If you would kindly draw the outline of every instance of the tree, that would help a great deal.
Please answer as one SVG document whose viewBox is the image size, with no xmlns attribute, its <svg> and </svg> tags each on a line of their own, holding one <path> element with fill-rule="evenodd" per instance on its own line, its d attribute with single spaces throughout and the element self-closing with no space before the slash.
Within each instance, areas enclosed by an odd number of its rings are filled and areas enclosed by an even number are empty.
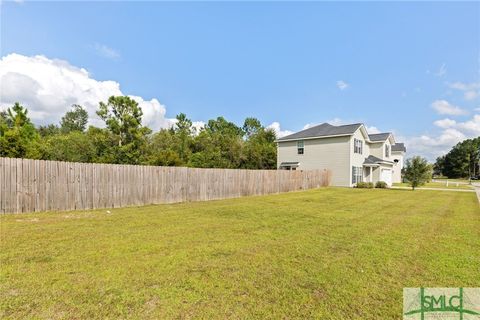
<svg viewBox="0 0 480 320">
<path fill-rule="evenodd" d="M 170 129 L 162 129 L 155 133 L 149 141 L 149 145 L 146 149 L 145 159 L 144 162 L 151 165 L 170 166 L 181 166 L 186 164 L 182 159 L 179 154 L 179 138 L 176 136 L 174 128 Z"/>
<path fill-rule="evenodd" d="M 168 166 L 186 166 L 208 168 L 229 168 L 272 169 L 276 168 L 276 137 L 274 131 L 263 126 L 258 119 L 252 117 L 246 118 L 241 127 L 221 117 L 209 120 L 205 126 L 197 131 L 191 120 L 184 113 L 177 114 L 175 124 L 170 128 L 160 130 L 152 135 L 150 129 L 142 125 L 143 112 L 136 101 L 126 96 L 112 96 L 105 102 L 99 102 L 98 115 L 105 123 L 105 128 L 90 126 L 87 130 L 88 114 L 82 106 L 76 104 L 61 118 L 60 125 L 48 124 L 35 128 L 28 116 L 28 110 L 18 103 L 7 110 L 0 112 L 0 156 L 44 159 L 62 161 L 132 164 L 144 164 Z"/>
<path fill-rule="evenodd" d="M 435 164 L 433 166 L 433 174 L 437 176 L 442 176 L 445 169 L 445 156 L 439 156 L 441 157 L 437 157 Z"/>
<path fill-rule="evenodd" d="M 38 134 L 28 115 L 28 110 L 17 102 L 3 114 L 2 112 L 0 123 L 0 156 L 22 158 L 38 158 L 39 156 L 37 146 L 37 142 L 39 138 Z"/>
<path fill-rule="evenodd" d="M 111 96 L 106 103 L 100 102 L 97 113 L 103 121 L 104 120 L 108 130 L 114 137 L 117 142 L 116 146 L 112 146 L 113 161 L 116 163 L 133 164 L 137 164 L 141 163 L 142 156 L 147 143 L 147 136 L 152 132 L 149 128 L 142 126 L 141 122 L 143 113 L 141 109 L 136 101 L 127 96 Z"/>
<path fill-rule="evenodd" d="M 404 169 L 404 175 L 405 179 L 409 184 L 413 190 L 417 187 L 423 185 L 431 179 L 432 171 L 432 167 L 427 161 L 427 160 L 419 156 L 414 156 L 414 157 L 407 159 Z"/>
<path fill-rule="evenodd" d="M 50 125 L 40 125 L 37 129 L 37 131 L 42 138 L 43 138 L 59 134 L 61 132 L 59 127 L 57 125 L 53 124 L 48 124 Z"/>
<path fill-rule="evenodd" d="M 7 120 L 7 124 L 11 127 L 15 127 L 19 128 L 24 127 L 28 125 L 32 125 L 32 124 L 28 116 L 28 110 L 22 106 L 17 102 L 16 101 L 12 107 L 7 109 L 6 120 Z"/>
<path fill-rule="evenodd" d="M 170 149 L 166 149 L 168 150 L 160 150 L 153 155 L 149 160 L 148 164 L 152 165 L 161 166 L 180 166 L 184 163 L 183 162 L 179 155 L 174 151 Z"/>
<path fill-rule="evenodd" d="M 143 135 L 148 131 L 144 126 L 143 128 L 141 123 L 143 112 L 136 101 L 127 96 L 111 96 L 106 103 L 100 102 L 97 114 L 101 119 L 105 121 L 107 128 L 114 134 L 118 136 L 119 140 L 118 139 L 119 146 L 137 141 L 139 137 Z"/>
<path fill-rule="evenodd" d="M 477 138 L 464 140 L 456 145 L 443 157 L 438 157 L 435 166 L 437 168 L 441 168 L 442 174 L 450 178 L 464 178 L 479 174 L 479 159 L 480 137 Z"/>
<path fill-rule="evenodd" d="M 92 126 L 90 126 L 85 133 L 89 141 L 93 144 L 94 148 L 94 155 L 91 162 L 100 163 L 117 163 L 115 149 L 119 147 L 116 145 L 118 144 L 117 139 L 108 129 L 104 128 L 99 128 Z"/>
<path fill-rule="evenodd" d="M 68 111 L 62 118 L 60 124 L 61 129 L 63 133 L 68 133 L 74 131 L 84 132 L 88 121 L 88 114 L 86 110 L 80 105 L 75 104 L 72 106 L 72 110 Z"/>
<path fill-rule="evenodd" d="M 244 124 L 242 128 L 247 138 L 256 133 L 263 128 L 259 120 L 255 118 L 251 117 L 249 117 L 245 119 Z"/>
<path fill-rule="evenodd" d="M 193 147 L 194 153 L 189 161 L 189 166 L 197 167 L 220 168 L 240 168 L 242 161 L 242 152 L 244 144 L 243 138 L 243 130 L 231 122 L 222 117 L 215 119 L 209 120 L 205 126 L 195 138 Z"/>
<path fill-rule="evenodd" d="M 174 132 L 176 139 L 178 143 L 174 145 L 174 149 L 178 151 L 177 152 L 181 159 L 182 163 L 187 163 L 191 154 L 191 149 L 193 141 L 193 134 L 195 133 L 195 129 L 192 125 L 192 121 L 189 119 L 187 117 L 184 113 L 181 113 L 176 116 L 177 121 L 174 126 Z"/>
<path fill-rule="evenodd" d="M 267 129 L 261 125 L 260 121 L 255 118 L 246 118 L 244 122 L 243 129 L 245 135 L 245 139 L 242 158 L 243 162 L 241 167 L 249 169 L 272 169 L 276 168 L 276 155 L 277 149 L 275 141 L 276 141 L 276 135 L 273 129 Z"/>
<path fill-rule="evenodd" d="M 91 138 L 84 133 L 76 130 L 69 133 L 52 135 L 46 138 L 41 145 L 41 149 L 42 159 L 49 160 L 79 162 L 89 163 L 90 162 L 94 162 L 96 153 L 95 150 L 95 146 Z"/>
</svg>

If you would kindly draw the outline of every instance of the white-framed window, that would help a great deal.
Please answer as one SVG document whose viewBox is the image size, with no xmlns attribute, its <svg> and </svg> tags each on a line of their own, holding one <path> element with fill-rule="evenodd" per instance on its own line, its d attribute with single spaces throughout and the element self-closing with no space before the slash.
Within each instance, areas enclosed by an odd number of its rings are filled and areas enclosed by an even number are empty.
<svg viewBox="0 0 480 320">
<path fill-rule="evenodd" d="M 363 169 L 362 167 L 358 167 L 352 166 L 352 184 L 354 184 L 358 182 L 362 182 L 363 180 Z"/>
<path fill-rule="evenodd" d="M 389 158 L 388 157 L 390 156 L 390 147 L 387 143 L 385 146 L 385 157 Z"/>
<path fill-rule="evenodd" d="M 354 153 L 363 154 L 363 141 L 359 139 L 354 138 Z"/>
<path fill-rule="evenodd" d="M 297 154 L 304 154 L 304 141 L 297 141 Z"/>
</svg>

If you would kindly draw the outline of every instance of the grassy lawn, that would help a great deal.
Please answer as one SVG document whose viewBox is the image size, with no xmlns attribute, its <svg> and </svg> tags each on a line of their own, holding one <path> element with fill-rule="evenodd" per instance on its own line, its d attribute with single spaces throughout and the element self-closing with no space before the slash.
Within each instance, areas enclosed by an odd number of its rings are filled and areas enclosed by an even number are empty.
<svg viewBox="0 0 480 320">
<path fill-rule="evenodd" d="M 456 182 L 468 183 L 469 181 L 469 179 L 463 178 L 458 178 L 456 179 L 452 178 L 452 179 L 441 177 L 443 178 L 436 178 L 433 180 L 439 180 L 443 181 Z"/>
<path fill-rule="evenodd" d="M 291 318 L 348 319 L 400 319 L 402 310 L 402 288 L 407 287 L 439 287 L 478 286 L 480 279 L 480 209 L 474 193 L 437 191 L 379 190 L 328 188 L 304 192 L 218 201 L 119 209 L 81 212 L 6 215 L 1 217 L 0 284 L 0 318 L 89 319 L 121 318 L 152 319 L 190 318 L 201 319 L 282 319 Z"/>
<path fill-rule="evenodd" d="M 441 188 L 456 189 L 473 190 L 474 188 L 470 185 L 464 184 L 460 184 L 456 185 L 455 182 L 449 181 L 449 185 L 447 186 L 445 182 L 429 182 L 419 188 L 425 187 L 432 188 Z M 411 187 L 406 183 L 394 183 L 393 186 L 406 187 Z"/>
</svg>

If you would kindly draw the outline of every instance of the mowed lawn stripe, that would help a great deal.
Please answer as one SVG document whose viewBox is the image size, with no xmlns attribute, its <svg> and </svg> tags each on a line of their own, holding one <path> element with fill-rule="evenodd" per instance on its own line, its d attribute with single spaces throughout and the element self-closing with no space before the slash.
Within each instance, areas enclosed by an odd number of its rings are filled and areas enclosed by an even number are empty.
<svg viewBox="0 0 480 320">
<path fill-rule="evenodd" d="M 373 190 L 327 188 L 302 192 L 216 201 L 117 209 L 77 212 L 7 215 L 1 217 L 1 267 L 0 302 L 2 318 L 153 318 L 253 318 L 398 319 L 402 311 L 402 287 L 437 286 L 479 286 L 480 212 L 475 194 L 443 191 Z"/>
</svg>

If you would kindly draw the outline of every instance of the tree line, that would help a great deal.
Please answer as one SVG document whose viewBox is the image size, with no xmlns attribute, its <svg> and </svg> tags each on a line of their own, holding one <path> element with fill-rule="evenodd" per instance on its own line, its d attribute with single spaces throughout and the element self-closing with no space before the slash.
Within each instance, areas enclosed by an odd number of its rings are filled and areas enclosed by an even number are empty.
<svg viewBox="0 0 480 320">
<path fill-rule="evenodd" d="M 75 104 L 61 119 L 59 124 L 44 125 L 36 127 L 29 118 L 27 108 L 18 103 L 0 113 L 0 156 L 22 158 L 93 163 L 135 164 L 169 166 L 183 166 L 205 168 L 225 168 L 272 169 L 276 168 L 276 136 L 274 130 L 264 127 L 257 118 L 246 118 L 241 127 L 221 117 L 209 120 L 199 131 L 193 126 L 192 122 L 183 112 L 176 116 L 176 122 L 172 127 L 154 132 L 142 124 L 142 110 L 134 99 L 126 96 L 112 96 L 105 102 L 100 102 L 96 113 L 105 124 L 105 127 L 87 126 L 89 116 L 85 108 Z"/>
<path fill-rule="evenodd" d="M 473 176 L 478 176 L 480 173 L 479 163 L 480 141 L 480 137 L 464 140 L 456 145 L 445 155 L 437 158 L 434 167 L 434 174 L 448 177 L 449 178 L 465 178 Z"/>
</svg>

